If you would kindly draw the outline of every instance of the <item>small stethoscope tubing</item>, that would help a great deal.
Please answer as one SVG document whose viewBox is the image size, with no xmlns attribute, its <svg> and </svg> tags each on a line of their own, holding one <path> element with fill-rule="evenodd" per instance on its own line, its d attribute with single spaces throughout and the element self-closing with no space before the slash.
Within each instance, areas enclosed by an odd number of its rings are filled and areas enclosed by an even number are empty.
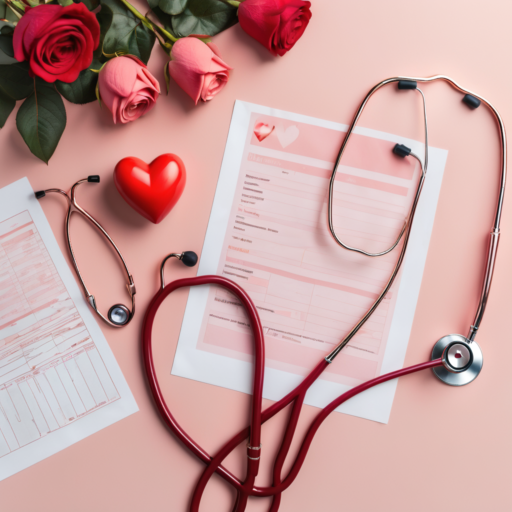
<svg viewBox="0 0 512 512">
<path fill-rule="evenodd" d="M 57 193 L 65 197 L 68 203 L 68 208 L 65 221 L 65 236 L 72 263 L 88 303 L 97 315 L 105 322 L 113 327 L 122 327 L 128 324 L 132 319 L 135 313 L 135 297 L 136 291 L 133 278 L 129 271 L 126 263 L 118 247 L 110 236 L 100 223 L 77 203 L 76 196 L 76 188 L 83 183 L 100 183 L 100 177 L 96 175 L 92 175 L 75 183 L 71 188 L 69 195 L 64 191 L 60 189 L 48 189 L 36 192 L 35 195 L 37 199 L 42 199 L 47 193 Z M 70 221 L 73 214 L 75 213 L 80 215 L 97 228 L 102 235 L 109 243 L 114 250 L 120 261 L 127 279 L 126 287 L 131 299 L 131 310 L 123 304 L 115 304 L 109 310 L 106 317 L 99 310 L 97 306 L 95 296 L 90 292 L 80 271 L 75 255 L 71 241 L 70 230 Z"/>
<path fill-rule="evenodd" d="M 142 337 L 144 366 L 151 392 L 158 410 L 164 422 L 192 453 L 205 463 L 206 467 L 197 483 L 190 505 L 190 512 L 198 512 L 205 488 L 213 474 L 217 473 L 237 491 L 233 512 L 244 512 L 249 497 L 273 497 L 269 512 L 278 512 L 282 493 L 293 483 L 304 461 L 315 434 L 327 416 L 348 399 L 381 383 L 429 368 L 444 382 L 451 385 L 463 385 L 472 381 L 481 370 L 483 361 L 479 346 L 474 340 L 482 319 L 491 285 L 497 250 L 506 176 L 506 139 L 504 126 L 500 116 L 493 106 L 483 98 L 462 88 L 447 76 L 438 75 L 430 78 L 400 77 L 390 78 L 379 83 L 368 93 L 359 108 L 346 134 L 334 167 L 329 186 L 328 223 L 332 236 L 341 247 L 375 258 L 388 253 L 403 241 L 395 266 L 381 293 L 370 308 L 330 354 L 320 361 L 298 387 L 261 412 L 265 351 L 263 330 L 257 309 L 247 293 L 236 283 L 221 276 L 212 275 L 177 280 L 165 286 L 163 269 L 165 262 L 172 257 L 182 260 L 185 265 L 194 266 L 198 257 L 193 253 L 171 253 L 161 264 L 161 287 L 150 303 L 144 319 Z M 400 89 L 417 89 L 417 82 L 428 82 L 443 79 L 465 95 L 463 101 L 472 108 L 477 108 L 482 101 L 493 113 L 499 125 L 501 152 L 501 177 L 495 219 L 492 231 L 482 290 L 476 316 L 467 336 L 454 334 L 443 337 L 435 344 L 430 361 L 399 370 L 374 378 L 344 393 L 317 414 L 304 437 L 301 447 L 287 475 L 283 477 L 282 470 L 294 436 L 307 391 L 370 317 L 391 287 L 403 262 L 409 239 L 416 209 L 424 182 L 428 164 L 428 133 L 425 96 L 421 90 L 425 123 L 425 153 L 423 161 L 408 148 L 399 144 L 392 150 L 400 157 L 412 156 L 417 159 L 421 168 L 421 174 L 411 207 L 398 238 L 390 248 L 379 253 L 371 253 L 349 246 L 340 240 L 335 231 L 332 219 L 332 208 L 335 178 L 344 151 L 361 113 L 372 95 L 387 83 L 398 82 Z M 152 330 L 155 317 L 162 302 L 175 290 L 185 287 L 211 284 L 221 286 L 235 295 L 247 311 L 254 338 L 255 361 L 250 425 L 232 437 L 213 457 L 190 437 L 173 416 L 161 391 L 155 369 L 152 350 Z M 287 407 L 291 408 L 280 449 L 274 462 L 272 486 L 263 487 L 254 486 L 262 450 L 261 439 L 261 425 Z M 247 439 L 247 472 L 244 480 L 239 479 L 223 466 L 222 462 L 236 447 Z"/>
</svg>

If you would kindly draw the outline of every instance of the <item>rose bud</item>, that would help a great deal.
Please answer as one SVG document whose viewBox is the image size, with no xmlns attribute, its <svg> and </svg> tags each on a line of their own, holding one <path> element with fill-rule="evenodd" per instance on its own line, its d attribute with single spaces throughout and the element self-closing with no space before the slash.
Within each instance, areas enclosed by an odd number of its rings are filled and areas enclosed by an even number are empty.
<svg viewBox="0 0 512 512">
<path fill-rule="evenodd" d="M 74 82 L 78 77 L 79 73 L 92 64 L 93 52 L 99 45 L 100 27 L 95 15 L 88 10 L 82 2 L 67 6 L 48 4 L 40 5 L 32 8 L 28 7 L 15 28 L 13 37 L 14 57 L 19 61 L 29 60 L 31 76 L 38 76 L 47 82 L 52 83 L 58 80 L 68 83 Z"/>
<path fill-rule="evenodd" d="M 187 37 L 178 40 L 172 47 L 171 54 L 171 60 L 168 65 L 169 74 L 176 82 L 194 101 L 197 106 L 198 100 L 208 101 L 221 91 L 229 79 L 229 72 L 232 68 L 223 61 L 216 46 L 212 43 L 206 43 L 194 37 Z"/>
<path fill-rule="evenodd" d="M 238 10 L 238 16 L 240 25 L 245 32 L 259 42 L 274 55 L 282 56 L 291 49 L 304 32 L 312 15 L 310 10 L 311 2 L 302 0 L 245 0 L 240 3 Z"/>
<path fill-rule="evenodd" d="M 112 113 L 114 122 L 127 123 L 135 120 L 153 108 L 160 93 L 160 87 L 158 82 L 139 59 L 131 55 L 112 58 L 104 65 L 99 73 L 98 88 L 101 100 L 109 109 Z"/>
</svg>

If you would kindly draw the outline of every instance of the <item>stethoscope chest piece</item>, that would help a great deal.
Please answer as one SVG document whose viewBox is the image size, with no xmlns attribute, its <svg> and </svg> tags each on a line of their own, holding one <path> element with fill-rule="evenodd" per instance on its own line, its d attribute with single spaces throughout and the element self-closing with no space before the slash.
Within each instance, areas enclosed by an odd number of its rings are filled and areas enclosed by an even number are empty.
<svg viewBox="0 0 512 512">
<path fill-rule="evenodd" d="M 442 358 L 443 365 L 433 368 L 434 374 L 443 382 L 452 386 L 461 386 L 471 383 L 479 374 L 483 366 L 483 357 L 482 352 L 479 346 L 475 341 L 469 342 L 464 336 L 457 334 L 452 334 L 443 337 L 434 345 L 431 356 L 432 360 Z"/>
<path fill-rule="evenodd" d="M 108 318 L 114 325 L 118 326 L 122 326 L 126 324 L 131 319 L 131 315 L 130 311 L 127 307 L 122 304 L 116 304 L 110 308 L 108 312 Z"/>
</svg>

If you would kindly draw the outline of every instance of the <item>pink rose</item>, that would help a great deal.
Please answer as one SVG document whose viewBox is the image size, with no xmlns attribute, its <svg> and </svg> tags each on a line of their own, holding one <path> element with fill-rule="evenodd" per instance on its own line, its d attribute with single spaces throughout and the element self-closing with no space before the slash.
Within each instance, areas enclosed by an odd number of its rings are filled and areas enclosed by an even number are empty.
<svg viewBox="0 0 512 512">
<path fill-rule="evenodd" d="M 291 49 L 304 32 L 312 15 L 310 9 L 311 5 L 310 1 L 296 0 L 243 0 L 239 6 L 238 15 L 240 25 L 244 31 L 264 46 L 274 55 L 282 56 Z"/>
<path fill-rule="evenodd" d="M 176 82 L 197 104 L 199 100 L 209 101 L 224 88 L 229 78 L 229 72 L 232 68 L 223 61 L 216 46 L 212 43 L 207 44 L 194 37 L 187 37 L 178 40 L 172 47 L 170 61 L 168 67 L 169 74 Z"/>
<path fill-rule="evenodd" d="M 114 122 L 128 123 L 137 119 L 153 108 L 160 93 L 160 87 L 158 82 L 139 59 L 134 56 L 126 55 L 127 56 L 116 57 L 110 60 L 104 65 L 99 74 L 98 85 L 101 100 L 109 109 L 112 113 Z"/>
<path fill-rule="evenodd" d="M 100 28 L 95 15 L 88 10 L 83 3 L 78 3 L 67 6 L 53 5 L 40 5 L 32 8 L 27 6 L 24 14 L 15 28 L 13 38 L 14 56 L 19 61 L 29 60 L 31 76 L 38 76 L 47 82 L 52 83 L 58 80 L 68 83 L 74 82 L 78 78 L 79 72 L 89 67 L 93 58 L 93 51 L 99 46 Z"/>
</svg>

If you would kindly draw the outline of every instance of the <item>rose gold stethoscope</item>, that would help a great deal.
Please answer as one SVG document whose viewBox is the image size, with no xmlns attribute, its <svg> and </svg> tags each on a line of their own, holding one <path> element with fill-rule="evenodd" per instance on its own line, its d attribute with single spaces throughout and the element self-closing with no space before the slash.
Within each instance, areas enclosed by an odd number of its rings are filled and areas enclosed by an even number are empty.
<svg viewBox="0 0 512 512">
<path fill-rule="evenodd" d="M 282 493 L 294 482 L 304 461 L 315 434 L 328 415 L 347 400 L 372 387 L 395 378 L 430 368 L 440 380 L 452 386 L 461 386 L 472 382 L 480 373 L 483 363 L 482 351 L 474 340 L 482 320 L 490 289 L 498 246 L 499 228 L 505 188 L 506 166 L 506 135 L 501 117 L 492 105 L 481 97 L 464 89 L 448 77 L 439 75 L 430 78 L 396 77 L 382 81 L 369 92 L 360 106 L 346 134 L 335 164 L 329 185 L 328 206 L 328 225 L 333 238 L 343 248 L 370 257 L 378 257 L 391 252 L 402 239 L 403 244 L 391 275 L 382 292 L 371 307 L 333 350 L 322 359 L 301 384 L 280 400 L 262 411 L 262 396 L 265 356 L 264 333 L 257 309 L 247 293 L 236 283 L 222 276 L 210 275 L 176 280 L 165 286 L 162 267 L 169 258 L 176 257 L 190 266 L 198 259 L 193 252 L 170 254 L 161 264 L 161 286 L 149 305 L 143 324 L 143 349 L 144 365 L 149 385 L 159 413 L 167 426 L 185 446 L 207 466 L 196 484 L 189 508 L 190 512 L 198 512 L 205 488 L 215 472 L 236 490 L 233 512 L 242 512 L 246 509 L 249 497 L 273 497 L 268 512 L 277 512 L 280 506 Z M 475 318 L 467 336 L 451 334 L 439 339 L 432 348 L 431 360 L 374 378 L 353 388 L 337 398 L 317 414 L 304 437 L 300 449 L 286 474 L 283 469 L 291 446 L 307 391 L 340 352 L 368 320 L 389 290 L 403 262 L 418 201 L 425 178 L 428 162 L 428 140 L 425 98 L 417 83 L 446 81 L 464 95 L 462 101 L 473 110 L 483 103 L 492 111 L 499 127 L 501 151 L 501 174 L 495 218 L 491 233 L 482 289 Z M 173 415 L 160 388 L 153 359 L 152 344 L 152 331 L 155 317 L 163 301 L 176 289 L 203 284 L 216 284 L 230 291 L 247 311 L 253 333 L 255 357 L 252 402 L 250 425 L 233 436 L 212 456 L 186 432 Z M 416 91 L 422 95 L 425 124 L 425 153 L 423 161 L 408 148 L 398 143 L 392 150 L 399 157 L 411 156 L 420 162 L 421 174 L 411 208 L 396 241 L 385 251 L 373 253 L 347 245 L 337 236 L 333 223 L 334 182 L 344 151 L 365 106 L 373 94 L 382 87 L 391 83 L 398 83 L 398 89 Z M 280 447 L 273 465 L 271 485 L 260 487 L 255 485 L 262 450 L 261 439 L 261 425 L 289 406 L 290 411 Z M 247 441 L 247 461 L 245 478 L 239 479 L 223 465 L 224 460 L 238 445 Z"/>
<path fill-rule="evenodd" d="M 87 301 L 90 306 L 100 318 L 113 327 L 121 327 L 127 325 L 133 318 L 135 311 L 135 295 L 136 291 L 133 278 L 128 269 L 126 262 L 117 246 L 104 228 L 100 225 L 98 221 L 82 208 L 76 201 L 76 188 L 83 183 L 100 183 L 100 177 L 96 175 L 92 175 L 75 183 L 71 188 L 69 195 L 64 191 L 60 189 L 48 189 L 36 192 L 35 195 L 37 199 L 41 199 L 48 193 L 58 193 L 66 197 L 68 204 L 68 208 L 65 223 L 65 235 L 69 251 L 74 268 L 78 277 Z M 80 271 L 73 249 L 70 236 L 70 224 L 71 216 L 75 213 L 81 215 L 95 227 L 97 228 L 110 244 L 116 253 L 120 260 L 127 278 L 127 282 L 126 286 L 131 300 L 131 310 L 123 304 L 115 304 L 109 309 L 106 317 L 98 310 L 95 297 L 89 290 Z"/>
</svg>

